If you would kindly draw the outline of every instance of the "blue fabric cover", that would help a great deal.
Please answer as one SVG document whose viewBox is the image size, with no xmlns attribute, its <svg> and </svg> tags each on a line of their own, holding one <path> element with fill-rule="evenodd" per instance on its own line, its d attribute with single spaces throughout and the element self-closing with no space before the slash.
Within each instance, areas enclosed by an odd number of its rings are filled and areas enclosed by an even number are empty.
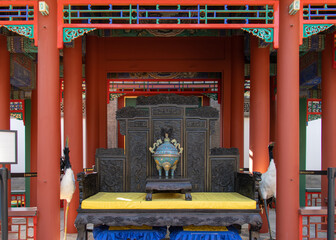
<svg viewBox="0 0 336 240">
<path fill-rule="evenodd" d="M 242 240 L 237 231 L 234 227 L 228 227 L 228 231 L 183 231 L 183 227 L 171 227 L 169 228 L 170 234 L 170 240 Z"/>
<path fill-rule="evenodd" d="M 126 239 L 135 240 L 159 240 L 164 239 L 168 228 L 164 227 L 155 227 L 154 226 L 152 230 L 139 230 L 135 229 L 127 230 L 110 230 L 109 231 L 108 226 L 98 226 L 100 227 L 95 227 L 93 231 L 93 235 L 95 240 L 128 240 Z"/>
</svg>

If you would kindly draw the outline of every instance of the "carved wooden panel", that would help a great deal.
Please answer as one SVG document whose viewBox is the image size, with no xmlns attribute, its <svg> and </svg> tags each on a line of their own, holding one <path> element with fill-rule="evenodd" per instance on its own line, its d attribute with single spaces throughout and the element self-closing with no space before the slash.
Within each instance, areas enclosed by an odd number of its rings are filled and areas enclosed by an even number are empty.
<svg viewBox="0 0 336 240">
<path fill-rule="evenodd" d="M 148 132 L 146 131 L 128 131 L 128 160 L 127 165 L 128 179 L 128 185 L 129 191 L 134 192 L 145 192 L 145 186 L 147 171 L 147 154 L 149 154 L 148 147 L 148 138 L 147 140 Z"/>
<path fill-rule="evenodd" d="M 237 158 L 234 156 L 217 156 L 215 157 L 211 156 L 210 158 L 211 170 L 211 191 L 216 192 L 234 192 L 235 190 L 235 172 L 237 171 L 236 164 Z"/>
<path fill-rule="evenodd" d="M 194 119 L 187 119 L 186 122 L 186 128 L 206 128 L 206 120 Z"/>
<path fill-rule="evenodd" d="M 125 191 L 125 159 L 124 150 L 120 148 L 116 148 L 106 149 L 100 148 L 96 150 L 96 164 L 95 168 L 98 173 L 98 178 L 100 189 L 100 191 L 107 192 L 120 192 Z"/>
<path fill-rule="evenodd" d="M 124 177 L 125 163 L 125 159 L 111 159 L 105 158 L 99 160 L 99 177 L 100 191 L 105 192 L 121 192 L 125 191 Z"/>
<path fill-rule="evenodd" d="M 161 106 L 159 107 L 153 107 L 152 110 L 152 117 L 160 117 L 164 116 L 175 117 L 182 117 L 184 112 L 182 107 L 170 106 Z"/>
<path fill-rule="evenodd" d="M 176 139 L 179 143 L 181 143 L 182 135 L 182 121 L 180 120 L 164 119 L 161 119 L 157 120 L 153 120 L 153 140 L 154 142 L 158 139 L 162 137 L 161 134 L 161 129 L 163 128 L 168 130 L 171 129 L 173 130 L 172 135 L 170 138 L 172 139 Z"/>
<path fill-rule="evenodd" d="M 136 105 L 138 106 L 143 105 L 149 105 L 168 104 L 187 105 L 191 105 L 198 106 L 199 102 L 199 100 L 197 96 L 186 96 L 174 94 L 157 94 L 159 95 L 147 96 L 139 96 L 136 101 Z"/>
<path fill-rule="evenodd" d="M 206 132 L 187 131 L 186 143 L 186 154 L 188 157 L 186 163 L 187 177 L 191 180 L 192 186 L 192 192 L 199 192 L 205 191 L 205 187 L 206 167 L 205 163 L 206 161 Z"/>
<path fill-rule="evenodd" d="M 148 120 L 130 120 L 129 123 L 129 128 L 138 128 L 142 129 L 143 128 L 147 128 L 148 126 Z"/>
</svg>

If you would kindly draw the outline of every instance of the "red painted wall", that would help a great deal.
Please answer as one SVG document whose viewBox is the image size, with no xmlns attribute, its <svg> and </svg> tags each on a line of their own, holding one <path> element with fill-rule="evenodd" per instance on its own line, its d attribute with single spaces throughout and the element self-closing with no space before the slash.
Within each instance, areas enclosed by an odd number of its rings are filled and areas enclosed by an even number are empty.
<svg viewBox="0 0 336 240">
<path fill-rule="evenodd" d="M 105 67 L 106 71 L 115 72 L 134 72 L 138 71 L 147 72 L 151 71 L 180 72 L 194 71 L 201 72 L 221 72 L 224 67 L 224 37 L 204 37 L 192 38 L 186 37 L 164 38 L 152 38 L 148 37 L 144 38 L 124 38 L 112 37 L 103 39 L 104 45 L 104 51 Z"/>
</svg>

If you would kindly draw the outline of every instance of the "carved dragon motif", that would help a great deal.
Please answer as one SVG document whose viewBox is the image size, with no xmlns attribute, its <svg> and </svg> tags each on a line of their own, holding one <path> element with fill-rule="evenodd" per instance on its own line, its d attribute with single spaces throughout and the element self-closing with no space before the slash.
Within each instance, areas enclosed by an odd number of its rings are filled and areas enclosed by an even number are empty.
<svg viewBox="0 0 336 240">
<path fill-rule="evenodd" d="M 157 142 L 153 144 L 153 147 L 149 147 L 149 151 L 154 154 L 156 152 L 154 150 L 160 145 L 162 144 L 162 140 L 160 139 L 158 140 L 157 141 Z"/>
<path fill-rule="evenodd" d="M 176 139 L 171 140 L 171 143 L 174 144 L 175 148 L 179 149 L 179 152 L 177 153 L 182 154 L 183 150 L 183 148 L 179 145 L 181 144 L 177 143 Z"/>
</svg>

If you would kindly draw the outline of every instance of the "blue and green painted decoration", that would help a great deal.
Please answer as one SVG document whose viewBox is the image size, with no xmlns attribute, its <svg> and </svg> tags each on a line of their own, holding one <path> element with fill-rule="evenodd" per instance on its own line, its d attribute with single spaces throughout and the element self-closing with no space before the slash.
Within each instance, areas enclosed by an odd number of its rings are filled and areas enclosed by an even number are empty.
<svg viewBox="0 0 336 240">
<path fill-rule="evenodd" d="M 248 24 L 256 23 L 261 24 L 272 24 L 274 20 L 274 10 L 272 5 L 244 5 L 240 6 L 224 5 L 220 6 L 200 5 L 187 6 L 181 5 L 170 6 L 162 5 L 133 5 L 131 4 L 122 6 L 109 4 L 110 5 L 73 5 L 69 4 L 64 6 L 63 13 L 63 22 L 66 24 Z"/>
</svg>

